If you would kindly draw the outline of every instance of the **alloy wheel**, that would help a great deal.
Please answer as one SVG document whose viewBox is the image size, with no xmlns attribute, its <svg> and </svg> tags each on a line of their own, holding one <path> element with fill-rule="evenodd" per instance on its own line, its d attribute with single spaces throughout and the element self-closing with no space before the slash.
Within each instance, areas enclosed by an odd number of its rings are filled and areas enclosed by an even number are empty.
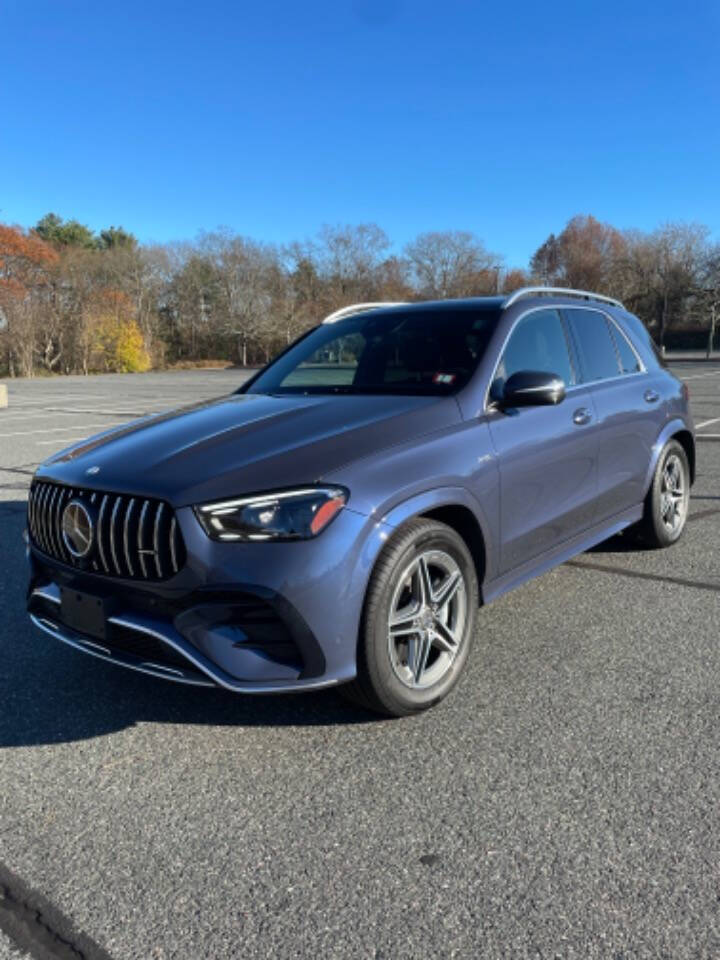
<svg viewBox="0 0 720 960">
<path fill-rule="evenodd" d="M 390 659 L 394 673 L 402 683 L 413 689 L 423 689 L 436 683 L 448 673 L 457 655 L 465 629 L 468 611 L 466 584 L 459 565 L 448 553 L 435 549 L 420 553 L 403 572 L 393 595 L 388 622 L 388 642 Z"/>
<path fill-rule="evenodd" d="M 674 533 L 684 525 L 687 508 L 687 486 L 683 465 L 679 457 L 673 453 L 667 459 L 663 467 L 660 496 L 660 511 L 663 524 L 669 533 Z"/>
</svg>

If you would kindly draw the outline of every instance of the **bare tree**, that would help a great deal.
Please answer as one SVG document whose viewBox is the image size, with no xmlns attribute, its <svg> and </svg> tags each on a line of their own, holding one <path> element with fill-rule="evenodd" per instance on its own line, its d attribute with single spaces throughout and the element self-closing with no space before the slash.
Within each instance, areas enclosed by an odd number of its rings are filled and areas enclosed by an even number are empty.
<svg viewBox="0 0 720 960">
<path fill-rule="evenodd" d="M 404 252 L 410 263 L 415 284 L 421 296 L 433 299 L 476 295 L 482 293 L 494 292 L 487 289 L 489 282 L 497 288 L 501 258 L 489 252 L 474 234 L 463 231 L 425 232 L 406 245 Z"/>
<path fill-rule="evenodd" d="M 217 268 L 227 331 L 237 337 L 239 359 L 243 366 L 247 365 L 249 347 L 262 336 L 271 320 L 271 272 L 277 262 L 277 253 L 273 248 L 234 234 L 227 230 L 221 230 L 210 234 L 204 234 L 201 239 L 200 248 Z"/>
<path fill-rule="evenodd" d="M 708 248 L 703 265 L 698 296 L 698 306 L 703 327 L 707 322 L 708 335 L 706 349 L 706 355 L 709 359 L 714 349 L 715 336 L 720 316 L 720 243 Z"/>
<path fill-rule="evenodd" d="M 655 231 L 651 238 L 651 246 L 654 256 L 654 274 L 651 281 L 651 288 L 655 305 L 655 318 L 659 327 L 659 344 L 664 349 L 666 331 L 671 318 L 680 319 L 687 299 L 696 293 L 699 287 L 709 231 L 706 227 L 696 224 L 669 223 Z"/>
<path fill-rule="evenodd" d="M 616 265 L 623 257 L 625 252 L 625 242 L 622 234 L 610 225 L 602 223 L 591 216 L 582 216 L 573 217 L 558 236 L 551 234 L 536 252 L 531 261 L 531 269 L 536 278 L 543 284 L 614 293 Z"/>
</svg>

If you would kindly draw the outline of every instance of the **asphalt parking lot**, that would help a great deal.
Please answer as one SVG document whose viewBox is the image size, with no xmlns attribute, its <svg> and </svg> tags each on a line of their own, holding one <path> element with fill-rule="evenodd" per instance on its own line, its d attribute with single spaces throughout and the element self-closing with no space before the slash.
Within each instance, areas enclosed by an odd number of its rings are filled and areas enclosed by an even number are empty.
<svg viewBox="0 0 720 960">
<path fill-rule="evenodd" d="M 720 955 L 720 364 L 688 363 L 673 367 L 688 383 L 700 438 L 690 520 L 683 541 L 666 552 L 639 551 L 618 537 L 484 608 L 469 673 L 454 696 L 424 717 L 381 722 L 349 707 L 334 692 L 278 698 L 246 698 L 170 684 L 114 668 L 64 647 L 30 628 L 24 610 L 24 503 L 34 467 L 54 450 L 117 422 L 229 391 L 243 379 L 237 371 L 204 371 L 9 382 L 10 404 L 0 417 L 0 927 L 13 879 L 35 891 L 37 911 L 58 914 L 77 957 L 148 958 L 334 958 L 525 957 L 694 958 Z M 19 956 L 0 934 L 0 959 Z"/>
</svg>

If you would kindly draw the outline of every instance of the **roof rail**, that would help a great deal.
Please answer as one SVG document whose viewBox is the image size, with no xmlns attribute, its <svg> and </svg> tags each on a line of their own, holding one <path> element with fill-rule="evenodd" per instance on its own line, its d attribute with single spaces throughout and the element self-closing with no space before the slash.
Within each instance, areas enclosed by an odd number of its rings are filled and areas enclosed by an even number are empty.
<svg viewBox="0 0 720 960">
<path fill-rule="evenodd" d="M 578 290 L 570 288 L 539 286 L 532 286 L 518 289 L 509 295 L 503 303 L 503 307 L 506 308 L 524 297 L 542 294 L 561 296 L 575 297 L 587 300 L 594 300 L 607 303 L 620 308 L 625 309 L 623 304 L 616 299 L 603 295 L 588 291 Z"/>
<path fill-rule="evenodd" d="M 406 302 L 368 302 L 366 303 L 358 303 L 341 308 L 328 315 L 323 321 L 324 324 L 333 323 L 350 316 L 375 309 L 407 305 Z"/>
</svg>

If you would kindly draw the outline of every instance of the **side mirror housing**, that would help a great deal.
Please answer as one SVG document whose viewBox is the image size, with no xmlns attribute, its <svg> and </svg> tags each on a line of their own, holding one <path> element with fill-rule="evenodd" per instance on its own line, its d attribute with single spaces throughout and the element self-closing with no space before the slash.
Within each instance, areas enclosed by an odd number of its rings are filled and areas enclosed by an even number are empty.
<svg viewBox="0 0 720 960">
<path fill-rule="evenodd" d="M 518 372 L 510 376 L 504 385 L 502 397 L 502 407 L 511 408 L 533 406 L 556 405 L 563 401 L 566 394 L 565 382 L 555 374 L 529 370 Z"/>
</svg>

